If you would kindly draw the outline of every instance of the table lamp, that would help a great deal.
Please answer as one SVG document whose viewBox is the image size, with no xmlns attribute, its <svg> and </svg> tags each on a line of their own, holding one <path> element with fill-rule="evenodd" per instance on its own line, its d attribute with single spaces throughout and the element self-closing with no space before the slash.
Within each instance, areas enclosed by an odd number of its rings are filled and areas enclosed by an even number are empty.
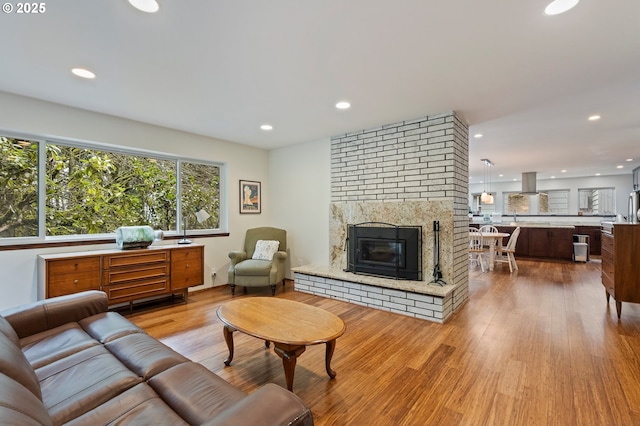
<svg viewBox="0 0 640 426">
<path fill-rule="evenodd" d="M 183 238 L 177 242 L 180 244 L 190 244 L 193 242 L 187 238 L 187 218 L 185 215 L 183 218 Z M 203 209 L 201 209 L 196 212 L 196 218 L 200 224 L 209 218 L 210 218 L 210 214 Z"/>
</svg>

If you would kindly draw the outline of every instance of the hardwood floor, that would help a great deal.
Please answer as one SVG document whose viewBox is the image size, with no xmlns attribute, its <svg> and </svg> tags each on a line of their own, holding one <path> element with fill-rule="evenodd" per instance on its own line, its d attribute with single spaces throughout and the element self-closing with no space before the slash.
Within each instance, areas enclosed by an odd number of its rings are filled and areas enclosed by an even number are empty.
<svg viewBox="0 0 640 426">
<path fill-rule="evenodd" d="M 319 306 L 339 316 L 347 323 L 347 331 L 338 339 L 332 365 L 338 374 L 334 381 L 328 378 L 324 365 L 324 345 L 311 346 L 298 358 L 293 389 L 312 409 L 317 425 L 640 425 L 640 305 L 623 303 L 621 320 L 617 319 L 614 301 L 607 306 L 598 259 L 587 264 L 518 260 L 519 272 L 510 275 L 507 265 L 497 266 L 495 271 L 483 273 L 475 269 L 470 272 L 470 301 L 445 324 L 438 324 L 293 291 L 293 284 L 289 281 L 284 291 L 280 285 L 275 296 Z M 222 363 L 228 352 L 216 311 L 218 306 L 231 298 L 228 286 L 190 295 L 188 304 L 130 315 L 130 319 L 174 349 L 211 370 L 248 393 L 269 382 L 286 385 L 281 359 L 255 338 L 236 332 L 234 361 L 229 368 Z M 249 295 L 236 297 L 270 296 L 270 289 L 250 289 Z"/>
</svg>

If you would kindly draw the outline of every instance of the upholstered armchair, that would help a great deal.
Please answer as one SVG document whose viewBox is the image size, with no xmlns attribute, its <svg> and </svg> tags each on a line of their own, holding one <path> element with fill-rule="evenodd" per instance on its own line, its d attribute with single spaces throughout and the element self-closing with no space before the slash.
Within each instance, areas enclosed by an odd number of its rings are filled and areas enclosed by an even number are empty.
<svg viewBox="0 0 640 426">
<path fill-rule="evenodd" d="M 284 287 L 286 252 L 286 230 L 269 227 L 261 227 L 247 230 L 243 250 L 229 252 L 230 264 L 228 274 L 228 278 L 232 294 L 234 296 L 236 285 L 243 286 L 246 294 L 247 287 L 271 286 L 272 295 L 275 295 L 276 285 L 281 281 Z"/>
</svg>

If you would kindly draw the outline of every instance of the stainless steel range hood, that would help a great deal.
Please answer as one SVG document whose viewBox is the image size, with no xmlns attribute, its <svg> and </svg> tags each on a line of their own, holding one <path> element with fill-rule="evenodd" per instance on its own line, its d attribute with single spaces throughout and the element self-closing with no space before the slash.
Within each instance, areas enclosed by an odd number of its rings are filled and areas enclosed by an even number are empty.
<svg viewBox="0 0 640 426">
<path fill-rule="evenodd" d="M 522 192 L 520 193 L 527 194 L 537 194 L 536 182 L 537 172 L 523 172 L 522 175 Z"/>
</svg>

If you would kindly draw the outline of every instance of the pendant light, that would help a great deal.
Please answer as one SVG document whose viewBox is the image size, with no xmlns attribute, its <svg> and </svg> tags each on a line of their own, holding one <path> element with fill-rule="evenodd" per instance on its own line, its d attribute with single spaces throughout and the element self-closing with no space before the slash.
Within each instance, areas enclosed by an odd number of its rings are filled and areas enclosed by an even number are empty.
<svg viewBox="0 0 640 426">
<path fill-rule="evenodd" d="M 488 205 L 494 204 L 494 196 L 490 192 L 491 171 L 490 169 L 494 164 L 488 159 L 480 159 L 484 164 L 484 190 L 480 197 L 482 204 L 490 204 Z M 489 192 L 487 192 L 487 181 L 489 182 L 488 186 Z"/>
</svg>

